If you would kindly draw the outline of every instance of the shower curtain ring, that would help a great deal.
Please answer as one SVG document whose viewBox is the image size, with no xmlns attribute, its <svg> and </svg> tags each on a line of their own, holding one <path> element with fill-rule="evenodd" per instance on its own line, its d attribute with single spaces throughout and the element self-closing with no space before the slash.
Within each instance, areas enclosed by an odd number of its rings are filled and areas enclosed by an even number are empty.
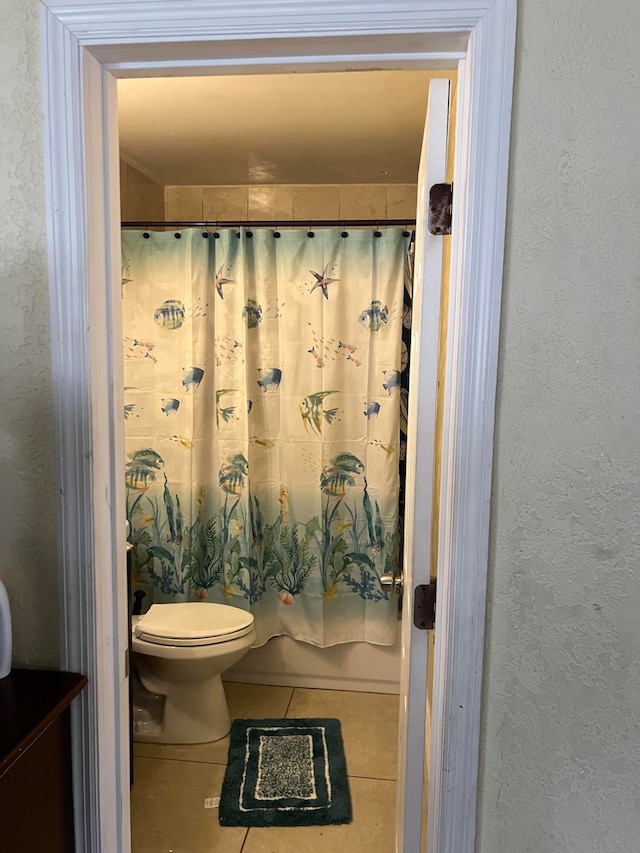
<svg viewBox="0 0 640 853">
<path fill-rule="evenodd" d="M 346 229 L 346 224 L 343 220 L 343 229 L 341 233 L 341 237 L 346 238 L 350 235 Z"/>
<path fill-rule="evenodd" d="M 241 238 L 241 224 L 239 221 L 237 225 L 238 230 L 236 232 L 236 236 L 237 238 Z"/>
<path fill-rule="evenodd" d="M 247 230 L 245 231 L 245 235 L 248 239 L 253 237 L 253 231 L 251 230 L 251 226 L 249 220 L 247 223 Z"/>
<path fill-rule="evenodd" d="M 148 231 L 148 224 L 149 223 L 145 222 L 145 230 L 144 230 L 142 235 L 144 239 L 149 239 L 150 237 L 150 235 Z"/>
<path fill-rule="evenodd" d="M 315 234 L 311 228 L 312 223 L 310 221 L 309 225 L 309 229 L 307 233 L 307 236 L 310 238 L 314 238 L 315 236 Z"/>
<path fill-rule="evenodd" d="M 374 237 L 377 238 L 381 237 L 382 235 L 381 231 L 379 229 L 379 223 L 380 222 L 376 221 L 376 229 L 373 233 Z"/>
<path fill-rule="evenodd" d="M 176 226 L 176 231 L 174 235 L 175 239 L 181 239 L 181 235 L 182 236 L 179 229 L 179 223 L 177 220 L 175 224 Z"/>
<path fill-rule="evenodd" d="M 278 229 L 278 224 L 276 221 L 275 229 L 273 233 L 274 238 L 279 238 L 281 237 L 281 233 Z"/>
<path fill-rule="evenodd" d="M 208 239 L 210 235 L 209 234 L 209 226 L 207 221 L 204 222 L 205 229 L 202 233 L 202 237 L 206 239 Z"/>
<path fill-rule="evenodd" d="M 217 222 L 214 221 L 213 225 L 214 225 L 215 230 L 213 234 L 214 239 L 219 239 L 220 237 L 218 226 Z"/>
</svg>

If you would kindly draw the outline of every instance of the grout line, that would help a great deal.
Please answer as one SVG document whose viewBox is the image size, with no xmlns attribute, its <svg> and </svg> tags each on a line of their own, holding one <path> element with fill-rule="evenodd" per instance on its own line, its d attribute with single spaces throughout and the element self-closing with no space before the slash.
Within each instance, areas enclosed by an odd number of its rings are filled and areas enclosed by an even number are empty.
<svg viewBox="0 0 640 853">
<path fill-rule="evenodd" d="M 248 837 L 250 829 L 248 827 L 242 843 L 239 853 L 243 853 Z"/>
<path fill-rule="evenodd" d="M 351 773 L 347 773 L 347 777 L 350 778 L 366 779 L 374 781 L 384 781 L 397 782 L 396 778 L 383 777 L 375 776 L 370 776 L 362 775 Z"/>
<path fill-rule="evenodd" d="M 138 755 L 136 758 L 165 761 L 172 761 L 185 763 L 214 765 L 215 766 L 226 766 L 227 761 L 211 761 L 188 758 L 171 757 L 165 756 L 143 755 Z"/>
<path fill-rule="evenodd" d="M 296 689 L 297 688 L 292 688 L 291 690 L 291 694 L 285 711 L 284 718 L 287 718 L 290 706 L 292 702 L 293 696 Z"/>
</svg>

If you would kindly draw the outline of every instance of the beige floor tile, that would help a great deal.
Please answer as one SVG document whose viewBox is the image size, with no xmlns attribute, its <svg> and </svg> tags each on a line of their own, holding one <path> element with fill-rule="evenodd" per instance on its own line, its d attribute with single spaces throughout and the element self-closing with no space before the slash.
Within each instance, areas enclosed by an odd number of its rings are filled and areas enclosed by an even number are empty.
<svg viewBox="0 0 640 853">
<path fill-rule="evenodd" d="M 220 796 L 225 767 L 140 757 L 135 759 L 135 781 L 131 797 L 132 833 L 132 853 L 225 853 L 240 853 L 247 830 L 241 827 L 220 827 L 218 817 L 218 809 L 204 809 L 204 798 Z"/>
<path fill-rule="evenodd" d="M 282 828 L 250 828 L 242 853 L 299 853 L 304 850 L 313 853 L 380 853 L 393 853 L 395 845 L 395 782 L 384 780 L 350 778 L 350 785 L 354 818 L 350 825 Z"/>
<path fill-rule="evenodd" d="M 232 720 L 236 718 L 275 718 L 284 716 L 292 693 L 293 688 L 228 682 L 224 684 L 230 716 Z M 134 743 L 134 751 L 137 756 L 143 756 L 168 759 L 226 764 L 229 744 L 229 737 L 218 741 L 202 744 L 168 744 Z"/>
<path fill-rule="evenodd" d="M 396 779 L 398 732 L 398 713 L 399 697 L 395 695 L 296 688 L 286 717 L 334 717 L 340 719 L 349 776 L 359 776 L 386 779 Z"/>
<path fill-rule="evenodd" d="M 289 687 L 229 682 L 225 682 L 224 686 L 226 694 L 231 718 L 275 718 L 284 716 L 292 696 L 293 688 Z"/>
</svg>

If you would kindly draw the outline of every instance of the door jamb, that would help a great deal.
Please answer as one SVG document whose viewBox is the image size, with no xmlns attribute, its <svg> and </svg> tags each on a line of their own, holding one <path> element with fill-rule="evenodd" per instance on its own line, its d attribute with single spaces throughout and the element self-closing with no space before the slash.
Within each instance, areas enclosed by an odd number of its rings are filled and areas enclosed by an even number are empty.
<svg viewBox="0 0 640 853">
<path fill-rule="evenodd" d="M 59 491 L 59 548 L 61 604 L 61 666 L 87 673 L 91 682 L 73 713 L 77 850 L 128 850 L 128 756 L 120 755 L 126 709 L 124 569 L 123 495 L 113 462 L 123 448 L 112 418 L 123 401 L 112 355 L 119 289 L 104 284 L 118 280 L 120 266 L 115 236 L 119 231 L 117 157 L 114 153 L 114 76 L 166 75 L 180 67 L 192 74 L 282 69 L 283 64 L 322 67 L 405 67 L 432 58 L 450 61 L 465 58 L 464 99 L 459 112 L 451 292 L 441 506 L 440 558 L 428 853 L 474 853 L 491 473 L 516 9 L 516 0 L 405 0 L 400 10 L 394 0 L 325 0 L 321 13 L 284 0 L 236 3 L 225 0 L 123 0 L 41 0 L 45 170 L 51 303 L 52 361 Z"/>
</svg>

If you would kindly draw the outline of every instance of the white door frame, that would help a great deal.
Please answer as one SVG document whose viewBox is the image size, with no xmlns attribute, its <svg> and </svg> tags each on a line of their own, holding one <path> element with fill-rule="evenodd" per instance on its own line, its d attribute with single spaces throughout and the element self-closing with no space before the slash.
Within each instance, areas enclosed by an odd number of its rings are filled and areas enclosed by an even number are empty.
<svg viewBox="0 0 640 853">
<path fill-rule="evenodd" d="M 118 353 L 120 287 L 118 155 L 115 77 L 274 71 L 422 67 L 440 60 L 447 68 L 462 60 L 456 153 L 456 182 L 444 426 L 444 446 L 429 821 L 429 853 L 474 853 L 490 494 L 516 7 L 516 0 L 329 0 L 314 5 L 285 0 L 41 0 L 45 172 L 51 305 L 52 362 L 59 492 L 59 538 L 62 668 L 86 672 L 90 682 L 73 712 L 75 805 L 78 851 L 129 852 L 128 754 L 124 754 L 128 710 L 124 651 L 127 642 L 123 496 L 118 465 L 124 455 L 115 413 L 122 410 L 121 360 Z"/>
</svg>

